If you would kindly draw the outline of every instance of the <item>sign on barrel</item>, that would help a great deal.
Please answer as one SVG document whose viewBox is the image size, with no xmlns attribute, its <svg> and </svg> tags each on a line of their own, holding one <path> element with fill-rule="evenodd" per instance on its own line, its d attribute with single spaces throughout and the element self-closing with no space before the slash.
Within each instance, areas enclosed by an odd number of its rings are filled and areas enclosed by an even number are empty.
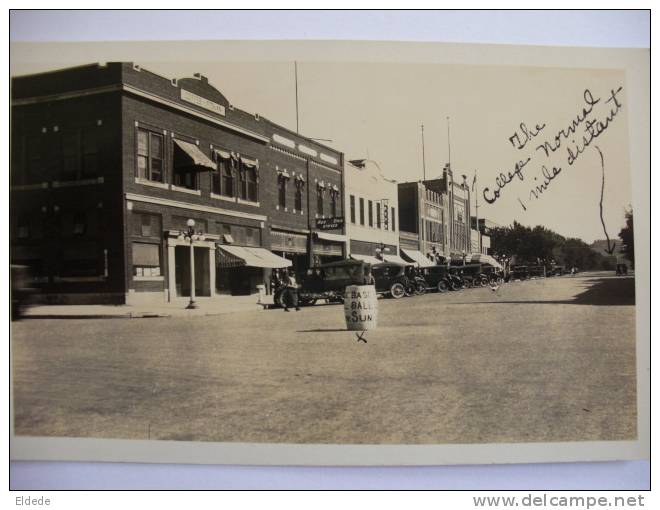
<svg viewBox="0 0 660 510">
<path fill-rule="evenodd" d="M 346 287 L 344 297 L 344 310 L 347 329 L 351 331 L 363 331 L 376 329 L 377 325 L 378 306 L 376 290 L 374 285 L 355 285 Z"/>
</svg>

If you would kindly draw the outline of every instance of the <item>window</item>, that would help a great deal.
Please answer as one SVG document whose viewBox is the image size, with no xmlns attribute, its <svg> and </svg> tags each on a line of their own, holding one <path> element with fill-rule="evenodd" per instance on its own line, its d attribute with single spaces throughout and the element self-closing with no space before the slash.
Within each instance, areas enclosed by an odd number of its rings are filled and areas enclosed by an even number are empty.
<svg viewBox="0 0 660 510">
<path fill-rule="evenodd" d="M 360 220 L 360 224 L 363 225 L 365 224 L 364 207 L 364 200 L 365 199 L 361 198 L 359 200 L 359 210 Z"/>
<path fill-rule="evenodd" d="M 161 238 L 161 217 L 158 215 L 146 213 L 133 212 L 132 217 L 132 235 L 134 236 L 152 238 Z"/>
<path fill-rule="evenodd" d="M 73 217 L 73 235 L 78 236 L 85 235 L 87 231 L 87 218 L 84 212 L 76 212 Z"/>
<path fill-rule="evenodd" d="M 355 195 L 350 195 L 350 220 L 352 224 L 355 224 L 356 222 L 355 200 Z"/>
<path fill-rule="evenodd" d="M 370 199 L 368 202 L 368 218 L 369 224 L 368 222 L 369 227 L 373 227 L 373 203 Z"/>
<path fill-rule="evenodd" d="M 234 176 L 233 170 L 234 164 L 234 160 L 224 160 L 223 163 L 225 163 L 221 166 L 222 178 L 222 186 L 221 193 L 223 196 L 232 197 L 234 196 Z"/>
<path fill-rule="evenodd" d="M 278 175 L 278 203 L 279 207 L 284 208 L 286 207 L 286 188 L 287 180 L 284 175 Z"/>
<path fill-rule="evenodd" d="M 71 132 L 67 133 L 62 133 L 60 140 L 61 160 L 61 180 L 68 181 L 77 179 L 80 171 L 80 137 L 78 132 Z"/>
<path fill-rule="evenodd" d="M 26 184 L 41 182 L 44 178 L 44 174 L 43 167 L 45 163 L 43 159 L 44 143 L 41 136 L 32 136 L 26 137 L 25 144 L 25 175 L 18 179 L 19 183 Z"/>
<path fill-rule="evenodd" d="M 324 195 L 324 190 L 321 186 L 317 186 L 317 214 L 322 216 L 324 213 L 324 206 L 323 199 L 324 201 L 323 193 Z"/>
<path fill-rule="evenodd" d="M 392 231 L 395 231 L 396 229 L 396 220 L 395 209 L 393 206 L 391 209 L 391 217 Z"/>
<path fill-rule="evenodd" d="M 99 147 L 98 132 L 95 130 L 91 130 L 82 132 L 82 167 L 81 178 L 92 178 L 98 175 L 99 158 L 98 157 Z"/>
<path fill-rule="evenodd" d="M 337 200 L 339 193 L 333 190 L 331 193 L 331 209 L 330 213 L 332 217 L 336 217 L 337 215 Z"/>
<path fill-rule="evenodd" d="M 304 182 L 302 179 L 298 179 L 296 182 L 294 209 L 298 211 L 302 211 L 303 193 L 304 186 Z"/>
<path fill-rule="evenodd" d="M 381 206 L 380 202 L 376 202 L 376 225 L 379 230 L 381 227 Z"/>
<path fill-rule="evenodd" d="M 134 276 L 143 277 L 148 277 L 161 276 L 160 263 L 160 245 L 154 243 L 132 242 L 132 254 L 133 272 Z"/>
<path fill-rule="evenodd" d="M 254 167 L 246 170 L 247 176 L 247 194 L 248 200 L 254 202 L 258 202 L 258 182 L 257 171 Z"/>
<path fill-rule="evenodd" d="M 18 239 L 28 239 L 30 236 L 30 223 L 28 215 L 22 215 L 18 218 L 17 225 L 17 233 L 16 235 Z"/>
<path fill-rule="evenodd" d="M 138 128 L 137 155 L 138 177 L 143 179 L 161 182 L 163 181 L 163 164 L 164 144 L 163 135 Z"/>
<path fill-rule="evenodd" d="M 176 186 L 194 190 L 198 190 L 198 181 L 199 181 L 197 172 L 193 171 L 175 171 L 174 176 L 174 185 Z"/>
</svg>

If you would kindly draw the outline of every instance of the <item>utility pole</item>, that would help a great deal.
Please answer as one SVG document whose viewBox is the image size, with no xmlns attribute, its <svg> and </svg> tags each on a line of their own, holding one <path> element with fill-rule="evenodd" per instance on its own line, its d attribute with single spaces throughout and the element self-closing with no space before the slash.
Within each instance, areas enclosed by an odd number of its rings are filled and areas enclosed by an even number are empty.
<svg viewBox="0 0 660 510">
<path fill-rule="evenodd" d="M 424 134 L 424 126 L 422 123 L 421 128 L 421 133 L 422 149 L 422 153 L 423 173 L 423 179 L 425 182 L 426 178 L 425 157 Z"/>
<path fill-rule="evenodd" d="M 475 209 L 476 225 L 476 229 L 478 233 L 478 252 L 481 253 L 482 251 L 482 247 L 481 232 L 479 224 L 479 220 L 478 209 L 479 208 L 478 201 L 478 189 L 476 188 L 477 184 L 477 172 L 475 169 L 475 174 L 473 182 L 472 191 L 474 193 L 475 201 Z"/>
<path fill-rule="evenodd" d="M 298 78 L 297 65 L 297 61 L 294 61 L 295 81 L 295 93 L 296 115 L 296 133 L 299 134 L 299 118 L 298 95 Z"/>
<path fill-rule="evenodd" d="M 447 132 L 448 152 L 448 162 L 451 169 L 451 155 L 450 134 L 450 117 L 448 116 L 446 117 L 447 121 Z"/>
</svg>

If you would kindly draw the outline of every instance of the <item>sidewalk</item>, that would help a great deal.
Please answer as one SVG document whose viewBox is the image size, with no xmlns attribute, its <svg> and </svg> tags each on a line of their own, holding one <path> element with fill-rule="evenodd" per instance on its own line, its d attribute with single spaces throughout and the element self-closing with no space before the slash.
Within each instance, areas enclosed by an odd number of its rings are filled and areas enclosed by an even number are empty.
<svg viewBox="0 0 660 510">
<path fill-rule="evenodd" d="M 241 312 L 264 310 L 263 306 L 257 303 L 258 299 L 257 295 L 249 296 L 223 296 L 211 298 L 199 298 L 196 302 L 199 308 L 190 310 L 186 309 L 188 298 L 179 298 L 172 302 L 155 304 L 133 305 L 31 305 L 24 310 L 23 317 L 27 319 L 48 318 L 67 318 L 71 319 L 94 318 L 143 318 L 166 317 L 193 317 L 218 315 Z"/>
</svg>

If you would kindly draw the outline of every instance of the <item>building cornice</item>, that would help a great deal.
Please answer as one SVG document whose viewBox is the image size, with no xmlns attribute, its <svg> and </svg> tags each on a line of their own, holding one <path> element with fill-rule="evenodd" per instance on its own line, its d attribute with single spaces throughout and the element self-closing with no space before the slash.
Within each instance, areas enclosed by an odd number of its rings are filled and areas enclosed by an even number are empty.
<svg viewBox="0 0 660 510">
<path fill-rule="evenodd" d="M 12 99 L 12 106 L 19 106 L 64 100 L 101 94 L 122 91 L 177 110 L 212 123 L 261 142 L 265 144 L 270 142 L 269 138 L 255 132 L 199 111 L 177 102 L 127 84 L 118 84 L 114 85 L 106 86 L 96 88 L 79 90 L 55 94 L 16 99 Z"/>
<path fill-rule="evenodd" d="M 132 193 L 125 193 L 125 199 L 131 201 L 148 203 L 184 209 L 211 213 L 228 216 L 243 218 L 258 221 L 267 221 L 267 216 L 215 207 L 163 198 L 145 195 L 141 195 Z"/>
</svg>

